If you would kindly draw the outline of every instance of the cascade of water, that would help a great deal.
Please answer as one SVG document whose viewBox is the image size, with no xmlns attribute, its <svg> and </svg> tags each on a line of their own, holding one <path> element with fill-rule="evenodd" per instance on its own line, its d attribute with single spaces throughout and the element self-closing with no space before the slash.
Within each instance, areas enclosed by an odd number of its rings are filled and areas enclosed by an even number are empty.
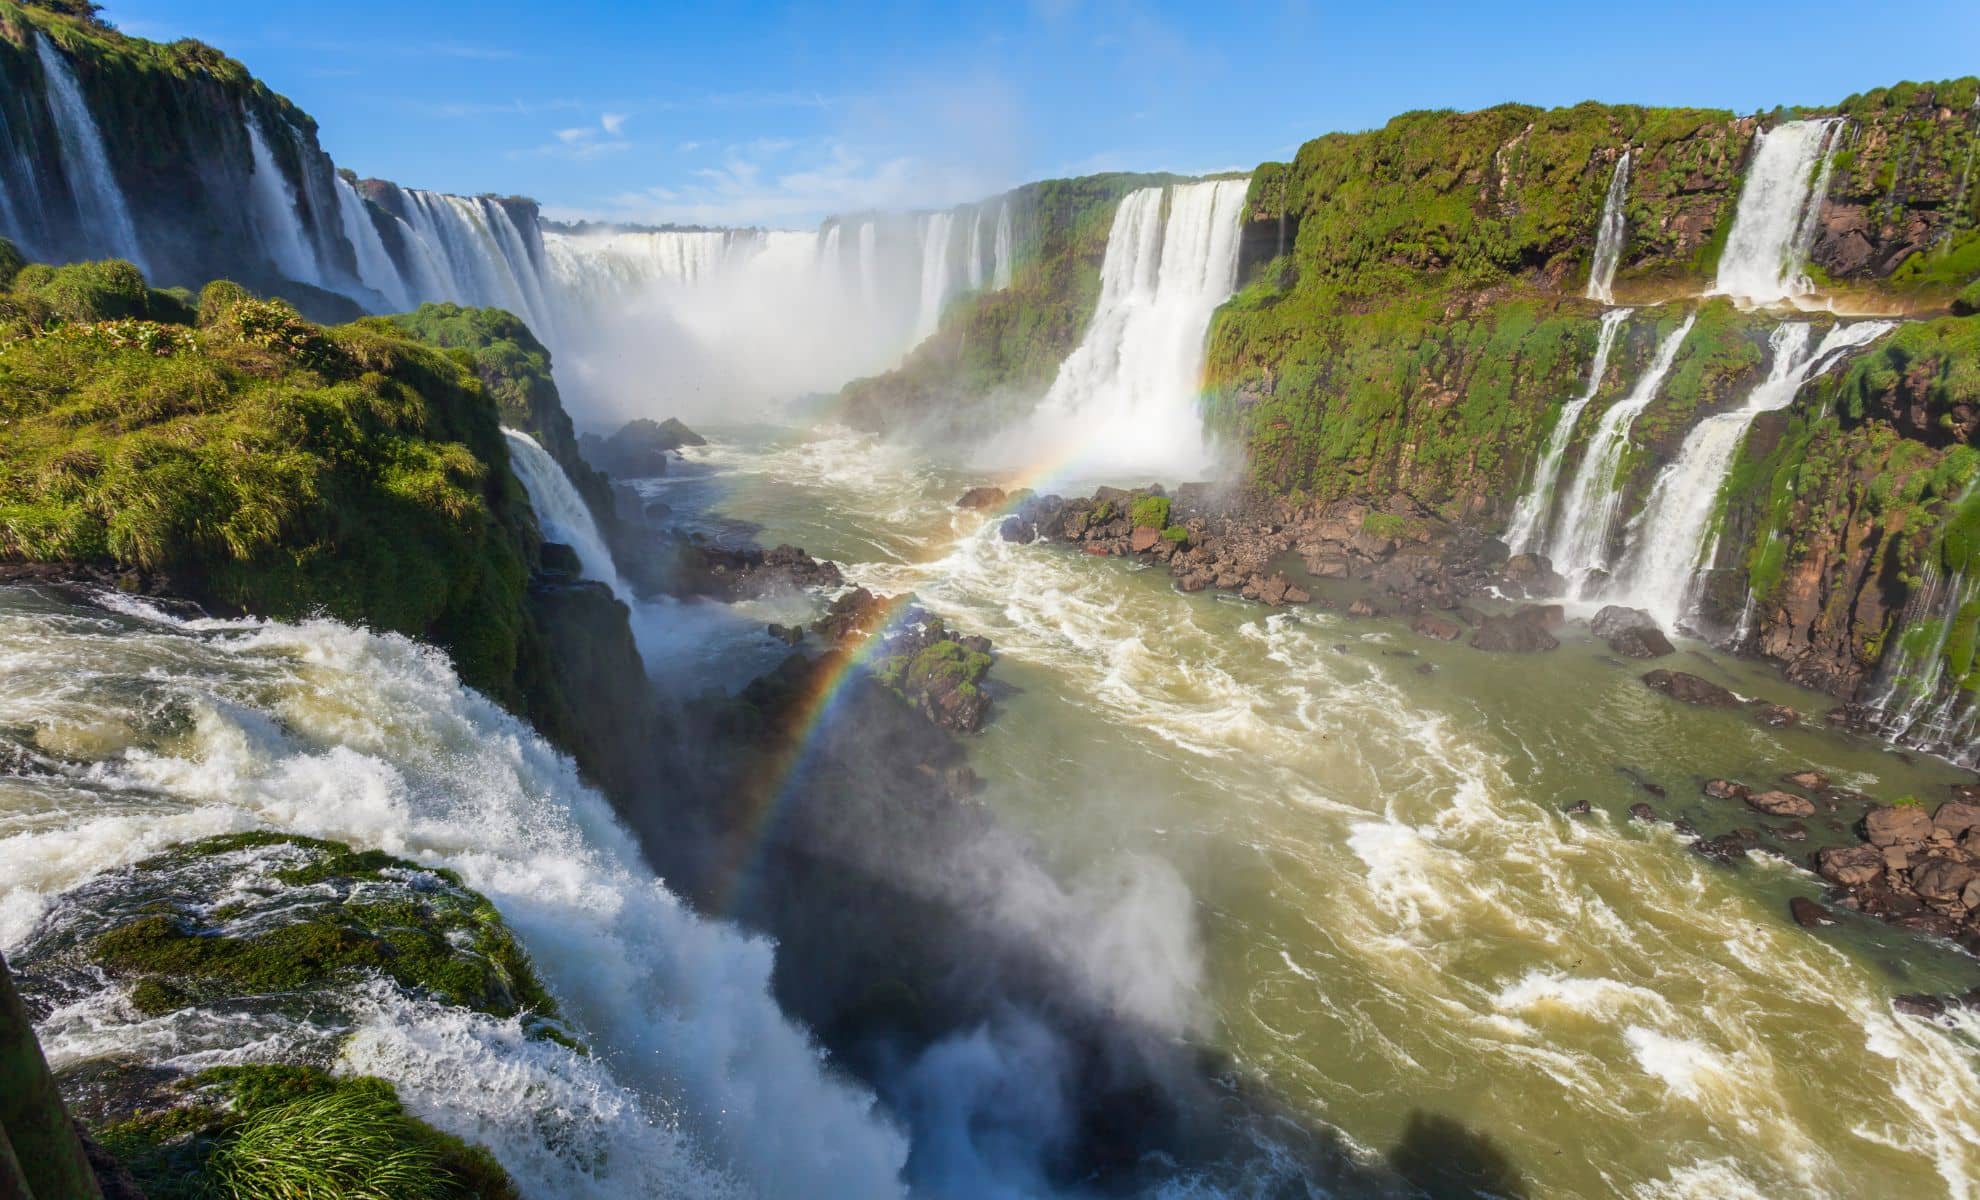
<svg viewBox="0 0 1980 1200">
<path fill-rule="evenodd" d="M 505 208 L 493 199 L 454 196 L 414 189 L 405 192 L 411 230 L 432 251 L 440 272 L 450 286 L 443 295 L 430 298 L 506 308 L 524 319 L 541 337 L 549 338 L 555 330 L 540 280 L 538 266 Z"/>
<path fill-rule="evenodd" d="M 503 432 L 510 444 L 511 462 L 530 499 L 531 505 L 546 540 L 568 544 L 575 550 L 586 576 L 607 584 L 619 598 L 630 606 L 636 602 L 633 594 L 620 577 L 613 558 L 589 508 L 557 462 L 527 433 L 504 427 Z"/>
<path fill-rule="evenodd" d="M 971 291 L 981 289 L 983 282 L 982 237 L 983 229 L 983 214 L 980 206 L 973 215 L 967 253 L 967 272 L 968 286 Z"/>
<path fill-rule="evenodd" d="M 949 240 L 953 222 L 953 213 L 948 210 L 930 214 L 924 218 L 921 258 L 921 281 L 920 298 L 914 330 L 914 341 L 918 344 L 934 332 L 950 290 Z"/>
<path fill-rule="evenodd" d="M 1007 198 L 999 207 L 993 250 L 994 266 L 991 285 L 994 289 L 1001 290 L 1010 286 L 1012 271 L 1012 234 L 1009 202 Z"/>
<path fill-rule="evenodd" d="M 344 236 L 353 248 L 359 282 L 384 298 L 387 303 L 400 310 L 414 308 L 414 299 L 383 241 L 373 220 L 366 202 L 349 182 L 337 175 L 333 182 L 340 225 Z"/>
<path fill-rule="evenodd" d="M 15 141 L 5 115 L 4 107 L 0 105 L 0 235 L 7 236 L 19 246 L 31 252 L 36 240 L 28 236 L 22 212 L 39 202 L 29 173 L 32 169 L 28 156 Z M 17 203 L 14 194 L 15 187 L 20 187 L 26 200 Z"/>
<path fill-rule="evenodd" d="M 1980 705 L 1947 671 L 1947 650 L 1955 630 L 1980 612 L 1980 578 L 1969 579 L 1962 573 L 1946 578 L 1934 557 L 1926 562 L 1921 581 L 1904 609 L 1898 627 L 1907 631 L 1880 669 L 1878 693 L 1866 707 L 1869 724 L 1890 741 L 1938 753 L 1969 767 L 1980 762 Z"/>
<path fill-rule="evenodd" d="M 1613 303 L 1612 285 L 1620 261 L 1626 224 L 1625 206 L 1627 195 L 1631 157 L 1627 149 L 1617 161 L 1606 195 L 1586 292 L 1586 297 L 1607 304 Z"/>
<path fill-rule="evenodd" d="M 47 104 L 61 141 L 61 166 L 77 209 L 79 228 L 88 244 L 104 246 L 113 255 L 145 268 L 139 239 L 122 192 L 109 161 L 102 138 L 68 61 L 44 34 L 34 34 L 38 57 L 47 83 Z"/>
<path fill-rule="evenodd" d="M 821 237 L 818 257 L 822 269 L 836 281 L 841 273 L 840 264 L 841 260 L 842 226 L 835 222 L 824 231 Z"/>
<path fill-rule="evenodd" d="M 251 112 L 244 113 L 244 125 L 250 149 L 249 207 L 264 252 L 283 278 L 320 286 L 324 283 L 297 214 L 295 194 L 267 143 L 257 117 Z"/>
<path fill-rule="evenodd" d="M 1123 198 L 1115 214 L 1103 260 L 1099 303 L 1079 346 L 1066 359 L 1013 452 L 1034 460 L 1042 455 L 1063 455 L 1067 446 L 1087 446 L 1074 465 L 1091 473 L 1153 472 L 1188 478 L 1202 471 L 1210 460 L 1197 405 L 1209 318 L 1234 289 L 1239 222 L 1247 179 L 1178 184 L 1166 191 L 1160 187 L 1140 189 Z"/>
<path fill-rule="evenodd" d="M 1580 415 L 1598 391 L 1619 330 L 1633 310 L 1613 309 L 1603 314 L 1594 355 L 1583 391 L 1562 408 L 1535 470 L 1531 484 L 1518 501 L 1504 540 L 1514 554 L 1529 553 L 1536 549 L 1546 530 L 1561 464 Z"/>
<path fill-rule="evenodd" d="M 1609 591 L 1612 596 L 1646 610 L 1668 629 L 1686 616 L 1712 557 L 1708 544 L 1719 493 L 1749 428 L 1760 414 L 1788 407 L 1803 384 L 1838 363 L 1849 351 L 1866 345 L 1895 327 L 1891 322 L 1871 321 L 1833 328 L 1811 354 L 1809 347 L 1812 328 L 1804 322 L 1786 322 L 1770 338 L 1772 361 L 1767 377 L 1754 388 L 1740 408 L 1708 417 L 1690 431 L 1677 456 L 1656 478 L 1626 562 Z"/>
<path fill-rule="evenodd" d="M 1605 411 L 1590 438 L 1567 495 L 1549 552 L 1555 570 L 1568 579 L 1575 597 L 1581 597 L 1591 575 L 1607 565 L 1611 531 L 1623 490 L 1617 476 L 1632 423 L 1657 394 L 1697 316 L 1692 313 L 1662 341 L 1649 368 L 1628 395 Z"/>
<path fill-rule="evenodd" d="M 1776 303 L 1809 293 L 1814 288 L 1802 272 L 1825 198 L 1837 136 L 1845 124 L 1840 117 L 1789 122 L 1760 133 L 1720 263 L 1714 292 L 1758 304 Z"/>
</svg>

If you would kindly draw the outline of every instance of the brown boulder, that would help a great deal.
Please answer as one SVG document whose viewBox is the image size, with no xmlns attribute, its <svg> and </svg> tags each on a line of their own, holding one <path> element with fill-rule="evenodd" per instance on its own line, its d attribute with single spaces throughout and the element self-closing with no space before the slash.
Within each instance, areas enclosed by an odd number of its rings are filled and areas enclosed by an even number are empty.
<svg viewBox="0 0 1980 1200">
<path fill-rule="evenodd" d="M 1789 817 L 1807 817 L 1813 815 L 1814 807 L 1810 800 L 1795 794 L 1778 790 L 1770 790 L 1744 797 L 1745 802 L 1749 807 L 1769 815 Z"/>
<path fill-rule="evenodd" d="M 1130 536 L 1129 547 L 1132 552 L 1144 553 L 1154 550 L 1161 542 L 1161 532 L 1155 528 L 1143 526 L 1135 528 Z"/>
<path fill-rule="evenodd" d="M 1933 827 L 1957 838 L 1974 828 L 1980 828 L 1980 804 L 1967 800 L 1954 800 L 1942 804 L 1933 816 Z"/>
<path fill-rule="evenodd" d="M 1884 873 L 1883 856 L 1874 847 L 1858 845 L 1849 847 L 1836 847 L 1820 850 L 1817 860 L 1817 870 L 1822 877 L 1845 888 L 1871 883 Z"/>
<path fill-rule="evenodd" d="M 1441 641 L 1454 641 L 1462 635 L 1463 629 L 1457 622 L 1433 614 L 1425 613 L 1415 618 L 1411 626 L 1412 630 L 1421 635 Z"/>
<path fill-rule="evenodd" d="M 955 506 L 964 509 L 981 511 L 1001 507 L 1008 499 L 1007 494 L 1000 488 L 992 486 L 971 487 L 955 502 Z"/>
<path fill-rule="evenodd" d="M 1872 844 L 1879 847 L 1920 845 L 1929 837 L 1933 828 L 1932 820 L 1920 806 L 1909 805 L 1875 806 L 1866 813 L 1864 819 L 1865 838 Z"/>
<path fill-rule="evenodd" d="M 1475 648 L 1495 652 L 1528 653 L 1550 651 L 1558 648 L 1559 642 L 1537 622 L 1511 617 L 1486 617 L 1479 625 L 1467 644 Z"/>
<path fill-rule="evenodd" d="M 1767 704 L 1759 708 L 1754 715 L 1759 723 L 1774 728 L 1785 728 L 1797 725 L 1801 718 L 1798 711 L 1788 706 L 1776 704 Z"/>
<path fill-rule="evenodd" d="M 1735 694 L 1724 688 L 1689 673 L 1660 669 L 1647 672 L 1641 679 L 1648 686 L 1682 702 L 1709 707 L 1724 707 L 1736 705 L 1740 702 Z"/>
<path fill-rule="evenodd" d="M 1703 794 L 1716 799 L 1736 799 L 1743 800 L 1749 795 L 1749 790 L 1745 785 L 1725 779 L 1711 779 L 1703 785 Z"/>
<path fill-rule="evenodd" d="M 1934 859 L 1916 867 L 1911 874 L 1912 889 L 1923 899 L 1945 902 L 1961 900 L 1964 892 L 1980 875 L 1970 864 L 1946 859 Z"/>
<path fill-rule="evenodd" d="M 1789 903 L 1790 913 L 1796 924 L 1804 928 L 1819 928 L 1837 925 L 1838 921 L 1827 909 L 1809 898 L 1797 896 L 1792 898 Z"/>
<path fill-rule="evenodd" d="M 1828 787 L 1830 781 L 1827 775 L 1819 771 L 1808 769 L 1785 774 L 1780 778 L 1791 786 L 1813 791 L 1819 791 Z"/>
<path fill-rule="evenodd" d="M 1633 627 L 1621 631 L 1607 639 L 1607 644 L 1612 651 L 1623 657 L 1639 659 L 1654 659 L 1675 653 L 1675 648 L 1665 635 L 1653 627 Z"/>
</svg>

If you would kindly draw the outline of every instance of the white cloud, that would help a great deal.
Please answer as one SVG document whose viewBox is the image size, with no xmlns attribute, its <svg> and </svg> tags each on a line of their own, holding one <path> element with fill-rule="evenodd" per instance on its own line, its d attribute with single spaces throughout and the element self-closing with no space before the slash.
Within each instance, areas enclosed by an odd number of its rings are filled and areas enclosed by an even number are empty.
<svg viewBox="0 0 1980 1200">
<path fill-rule="evenodd" d="M 621 135 L 625 124 L 628 119 L 628 113 L 605 112 L 600 116 L 600 124 L 605 133 L 615 137 Z"/>
</svg>

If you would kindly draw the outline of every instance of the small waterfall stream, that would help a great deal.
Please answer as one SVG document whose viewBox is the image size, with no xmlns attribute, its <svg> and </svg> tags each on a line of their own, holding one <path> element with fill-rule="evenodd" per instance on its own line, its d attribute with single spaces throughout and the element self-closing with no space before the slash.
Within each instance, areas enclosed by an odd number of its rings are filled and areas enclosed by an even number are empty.
<svg viewBox="0 0 1980 1200">
<path fill-rule="evenodd" d="M 636 602 L 631 589 L 622 581 L 610 550 L 596 525 L 593 515 L 558 463 L 528 433 L 504 427 L 503 432 L 510 444 L 511 462 L 530 499 L 531 504 L 546 540 L 568 544 L 576 551 L 586 577 L 606 583 L 620 599 L 630 606 Z"/>
<path fill-rule="evenodd" d="M 1904 609 L 1898 628 L 1906 631 L 1879 671 L 1877 693 L 1867 706 L 1870 725 L 1890 741 L 1939 754 L 1969 768 L 1980 764 L 1980 709 L 1973 693 L 1960 686 L 1960 678 L 1974 666 L 1971 661 L 1953 664 L 1955 671 L 1948 671 L 1948 650 L 1955 629 L 1980 615 L 1980 579 L 1957 574 L 1947 578 L 1934 558 L 1926 563 L 1921 581 Z"/>
<path fill-rule="evenodd" d="M 35 47 L 47 81 L 47 105 L 62 142 L 61 162 L 84 234 L 102 239 L 109 254 L 146 267 L 136 229 L 108 158 L 101 135 L 69 63 L 44 34 L 34 34 Z"/>
<path fill-rule="evenodd" d="M 1546 532 L 1562 461 L 1581 414 L 1599 389 L 1619 331 L 1634 310 L 1611 309 L 1603 315 L 1595 351 L 1583 392 L 1562 407 L 1527 490 L 1518 500 L 1504 539 L 1514 554 L 1533 552 L 1542 543 Z"/>
<path fill-rule="evenodd" d="M 1010 287 L 1012 276 L 1012 233 L 1009 200 L 1000 203 L 994 239 L 994 266 L 991 285 L 993 289 L 1000 290 Z"/>
<path fill-rule="evenodd" d="M 1651 365 L 1629 394 L 1605 411 L 1591 437 L 1563 505 L 1559 523 L 1548 552 L 1555 569 L 1570 581 L 1571 595 L 1580 599 L 1591 586 L 1591 576 L 1607 566 L 1611 533 L 1621 500 L 1622 482 L 1617 477 L 1633 421 L 1655 399 L 1697 317 L 1694 312 L 1662 340 Z"/>
<path fill-rule="evenodd" d="M 1606 194 L 1585 297 L 1606 304 L 1613 303 L 1612 287 L 1621 256 L 1626 228 L 1626 215 L 1624 209 L 1627 197 L 1631 158 L 1630 152 L 1625 150 L 1618 160 Z"/>
<path fill-rule="evenodd" d="M 255 115 L 249 111 L 243 121 L 251 153 L 252 170 L 249 181 L 249 210 L 264 251 L 285 278 L 321 286 L 324 280 L 297 213 L 295 192 L 280 168 Z"/>
<path fill-rule="evenodd" d="M 920 299 L 913 340 L 918 344 L 934 332 L 938 326 L 942 308 L 949 296 L 950 284 L 949 243 L 954 214 L 945 211 L 929 214 L 924 220 L 924 237 L 921 258 L 921 278 Z"/>
<path fill-rule="evenodd" d="M 1846 124 L 1840 117 L 1788 122 L 1757 135 L 1755 150 L 1719 266 L 1714 292 L 1757 305 L 1788 301 L 1814 291 L 1803 270 L 1827 190 L 1837 136 Z"/>
</svg>

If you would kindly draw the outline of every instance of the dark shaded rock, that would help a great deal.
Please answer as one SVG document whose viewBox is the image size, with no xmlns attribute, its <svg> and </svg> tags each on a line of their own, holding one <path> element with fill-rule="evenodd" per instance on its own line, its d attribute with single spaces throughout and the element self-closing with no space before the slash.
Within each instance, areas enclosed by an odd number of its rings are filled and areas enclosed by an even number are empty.
<svg viewBox="0 0 1980 1200">
<path fill-rule="evenodd" d="M 567 544 L 547 541 L 541 544 L 539 559 L 540 570 L 544 575 L 574 579 L 583 574 L 582 563 L 576 550 Z"/>
<path fill-rule="evenodd" d="M 1562 809 L 1563 813 L 1570 815 L 1585 815 L 1591 812 L 1592 808 L 1591 803 L 1585 799 L 1576 801 Z"/>
<path fill-rule="evenodd" d="M 796 646 L 804 637 L 804 628 L 797 626 L 786 626 L 775 623 L 771 623 L 766 626 L 766 630 L 770 637 L 787 645 Z"/>
<path fill-rule="evenodd" d="M 1813 815 L 1814 805 L 1806 798 L 1786 791 L 1770 790 L 1765 792 L 1751 793 L 1743 798 L 1749 807 L 1769 815 L 1788 817 L 1807 817 Z"/>
<path fill-rule="evenodd" d="M 980 511 L 997 508 L 1005 504 L 1008 497 L 1003 489 L 993 486 L 980 486 L 970 488 L 955 502 L 955 506 L 963 509 Z"/>
<path fill-rule="evenodd" d="M 667 456 L 681 447 L 706 445 L 706 440 L 673 417 L 661 422 L 640 418 L 629 422 L 610 437 L 602 439 L 588 435 L 580 439 L 580 446 L 585 458 L 595 467 L 618 478 L 647 478 L 665 474 Z"/>
<path fill-rule="evenodd" d="M 1691 844 L 1690 849 L 1695 853 L 1721 865 L 1736 866 L 1744 861 L 1749 851 L 1757 847 L 1757 831 L 1739 829 L 1711 838 L 1701 838 Z"/>
<path fill-rule="evenodd" d="M 1796 924 L 1804 928 L 1814 929 L 1834 926 L 1840 923 L 1828 910 L 1818 903 L 1806 897 L 1796 896 L 1789 900 L 1789 911 Z"/>
<path fill-rule="evenodd" d="M 1463 629 L 1457 622 L 1435 615 L 1425 613 L 1415 618 L 1411 625 L 1412 630 L 1421 635 L 1441 641 L 1454 641 L 1462 635 Z"/>
<path fill-rule="evenodd" d="M 1647 611 L 1616 605 L 1609 605 L 1599 610 L 1591 620 L 1590 627 L 1592 635 L 1605 640 L 1633 630 L 1648 630 L 1661 632 L 1656 622 Z"/>
<path fill-rule="evenodd" d="M 1980 804 L 1970 800 L 1953 800 L 1942 804 L 1933 816 L 1933 828 L 1958 839 L 1970 829 L 1980 828 Z"/>
<path fill-rule="evenodd" d="M 1659 819 L 1655 809 L 1647 803 L 1639 802 L 1629 806 L 1628 813 L 1634 819 L 1649 822 L 1653 822 Z"/>
<path fill-rule="evenodd" d="M 1662 632 L 1653 627 L 1626 629 L 1608 638 L 1607 645 L 1613 652 L 1626 658 L 1643 659 L 1653 659 L 1674 653 L 1675 649 Z"/>
<path fill-rule="evenodd" d="M 1709 707 L 1727 707 L 1739 704 L 1738 696 L 1726 689 L 1689 673 L 1658 669 L 1646 673 L 1641 680 L 1648 686 L 1680 702 Z"/>
<path fill-rule="evenodd" d="M 1863 819 L 1864 836 L 1874 847 L 1917 846 L 1929 838 L 1933 828 L 1932 820 L 1919 805 L 1875 806 L 1866 813 Z"/>
<path fill-rule="evenodd" d="M 1980 877 L 1980 873 L 1967 863 L 1944 859 L 1934 859 L 1912 869 L 1911 878 L 1912 889 L 1923 899 L 1945 902 L 1960 902 L 1967 886 Z"/>
<path fill-rule="evenodd" d="M 1801 715 L 1794 709 L 1788 706 L 1776 704 L 1764 704 L 1756 710 L 1755 717 L 1761 724 L 1774 728 L 1784 728 L 1798 725 Z"/>
<path fill-rule="evenodd" d="M 1558 648 L 1559 642 L 1536 620 L 1521 619 L 1517 617 L 1488 617 L 1483 619 L 1467 643 L 1475 648 L 1492 652 L 1531 653 L 1550 651 Z"/>
</svg>

